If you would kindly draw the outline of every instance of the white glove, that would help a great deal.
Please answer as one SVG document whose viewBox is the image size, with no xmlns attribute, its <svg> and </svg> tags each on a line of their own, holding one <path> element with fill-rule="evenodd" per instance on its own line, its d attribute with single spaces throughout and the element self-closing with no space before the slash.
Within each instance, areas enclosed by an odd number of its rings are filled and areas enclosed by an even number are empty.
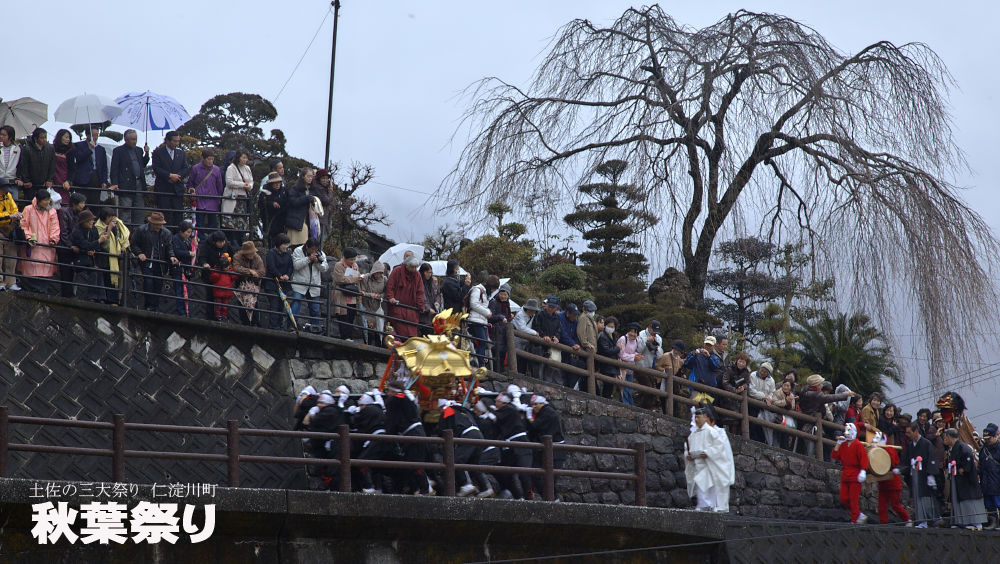
<svg viewBox="0 0 1000 564">
<path fill-rule="evenodd" d="M 691 407 L 690 405 L 690 411 L 693 416 L 696 410 L 696 407 L 692 405 Z"/>
<path fill-rule="evenodd" d="M 481 386 L 477 386 L 474 390 L 474 393 L 478 395 L 482 395 L 487 392 L 487 390 Z"/>
<path fill-rule="evenodd" d="M 910 462 L 910 466 L 913 467 L 917 466 L 916 465 L 916 458 L 911 458 Z"/>
<path fill-rule="evenodd" d="M 416 397 L 412 390 L 406 390 L 405 393 L 406 397 L 410 400 L 414 402 L 417 402 Z"/>
<path fill-rule="evenodd" d="M 338 407 L 342 409 L 345 407 L 348 396 L 344 395 L 341 395 L 339 400 L 338 401 Z"/>
<path fill-rule="evenodd" d="M 893 468 L 892 472 L 896 475 L 900 475 L 900 470 L 897 468 Z"/>
<path fill-rule="evenodd" d="M 513 396 L 519 396 L 521 392 L 521 388 L 518 385 L 514 384 L 510 384 L 507 389 L 507 392 Z"/>
<path fill-rule="evenodd" d="M 836 441 L 837 445 L 840 445 L 846 442 L 846 438 L 845 438 L 842 436 L 838 436 Z"/>
<path fill-rule="evenodd" d="M 857 478 L 859 483 L 864 483 L 867 475 L 865 470 L 860 470 L 860 471 Z"/>
<path fill-rule="evenodd" d="M 927 479 L 927 485 L 932 488 L 936 488 L 936 480 L 934 476 L 928 476 Z"/>
<path fill-rule="evenodd" d="M 355 414 L 359 413 L 361 409 L 358 406 L 355 405 L 351 406 L 346 409 L 347 413 Z"/>
<path fill-rule="evenodd" d="M 320 406 L 313 406 L 308 412 L 309 415 L 313 415 L 317 414 L 320 410 Z"/>
<path fill-rule="evenodd" d="M 520 391 L 516 391 L 512 393 L 512 397 L 513 397 L 515 401 L 519 400 L 522 394 Z"/>
</svg>

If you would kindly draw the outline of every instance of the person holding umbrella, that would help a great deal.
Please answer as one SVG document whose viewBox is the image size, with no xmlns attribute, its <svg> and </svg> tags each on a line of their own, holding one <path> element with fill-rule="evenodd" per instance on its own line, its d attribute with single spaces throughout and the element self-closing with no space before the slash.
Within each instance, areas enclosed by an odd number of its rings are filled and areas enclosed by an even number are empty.
<svg viewBox="0 0 1000 564">
<path fill-rule="evenodd" d="M 141 192 L 146 191 L 146 183 L 144 171 L 150 160 L 150 150 L 148 144 L 142 149 L 137 148 L 137 132 L 133 129 L 127 129 L 123 136 L 123 144 L 113 150 L 112 155 L 110 173 L 111 191 L 117 191 L 118 197 L 118 216 L 124 224 L 135 226 L 137 215 L 134 211 L 134 205 L 137 201 L 142 208 Z"/>
<path fill-rule="evenodd" d="M 180 224 L 185 188 L 183 180 L 190 173 L 190 167 L 183 151 L 179 149 L 180 135 L 175 131 L 171 131 L 166 134 L 164 143 L 152 152 L 152 159 L 155 176 L 154 190 L 157 195 L 157 206 L 163 210 L 164 217 L 169 225 L 175 227 Z"/>
<path fill-rule="evenodd" d="M 106 150 L 96 142 L 102 130 L 96 125 L 91 125 L 87 138 L 74 144 L 74 156 L 76 167 L 71 176 L 71 181 L 74 186 L 91 188 L 83 191 L 89 206 L 97 206 L 100 202 L 100 189 L 108 188 L 108 171 Z"/>
</svg>

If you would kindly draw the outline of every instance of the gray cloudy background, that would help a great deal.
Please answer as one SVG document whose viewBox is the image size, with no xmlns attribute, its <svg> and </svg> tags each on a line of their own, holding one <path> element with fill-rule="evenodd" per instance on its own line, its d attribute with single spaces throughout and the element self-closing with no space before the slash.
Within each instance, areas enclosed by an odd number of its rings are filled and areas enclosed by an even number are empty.
<svg viewBox="0 0 1000 564">
<path fill-rule="evenodd" d="M 323 160 L 332 17 L 328 0 L 123 2 L 51 0 L 29 2 L 1 0 L 6 40 L 0 96 L 7 100 L 29 95 L 49 104 L 51 114 L 62 100 L 87 91 L 115 97 L 125 92 L 149 90 L 173 96 L 193 115 L 210 96 L 236 91 L 258 93 L 276 104 L 279 118 L 271 125 L 286 133 L 289 153 L 319 163 Z M 359 162 L 374 164 L 377 178 L 362 191 L 386 208 L 394 224 L 381 230 L 397 241 L 419 241 L 436 226 L 464 219 L 436 214 L 427 200 L 454 165 L 465 137 L 452 138 L 465 107 L 459 91 L 484 76 L 494 76 L 525 87 L 553 34 L 574 17 L 609 23 L 633 3 L 619 0 L 515 0 L 506 2 L 341 0 L 331 158 L 342 163 Z M 851 52 L 878 41 L 926 43 L 942 57 L 958 82 L 951 98 L 957 144 L 966 152 L 970 170 L 955 179 L 968 202 L 997 230 L 997 226 L 994 92 L 997 86 L 997 48 L 993 39 L 1000 11 L 996 2 L 857 1 L 821 2 L 751 1 L 661 2 L 662 7 L 680 23 L 695 27 L 710 25 L 736 9 L 781 13 L 815 28 L 842 51 Z M 970 338 L 986 342 L 987 356 L 974 374 L 962 367 L 941 367 L 968 403 L 977 428 L 1000 418 L 996 327 L 986 327 Z M 907 385 L 896 393 L 904 410 L 913 413 L 935 399 L 919 391 L 929 380 L 919 335 L 913 335 L 906 314 L 904 325 L 896 329 Z M 276 97 L 326 15 L 327 20 L 282 94 Z M 149 136 L 151 147 L 163 140 L 161 132 Z M 65 124 L 46 123 L 50 133 Z"/>
</svg>

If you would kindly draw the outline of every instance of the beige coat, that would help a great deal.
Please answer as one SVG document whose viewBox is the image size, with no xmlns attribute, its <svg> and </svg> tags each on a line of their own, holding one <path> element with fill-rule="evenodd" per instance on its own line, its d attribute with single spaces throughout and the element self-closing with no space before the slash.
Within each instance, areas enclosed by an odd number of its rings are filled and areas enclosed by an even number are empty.
<svg viewBox="0 0 1000 564">
<path fill-rule="evenodd" d="M 346 294 L 339 289 L 341 285 L 353 284 L 358 285 L 361 280 L 360 275 L 350 276 L 346 276 L 346 271 L 348 267 L 344 261 L 340 259 L 334 266 L 332 272 L 333 291 L 334 315 L 348 315 L 348 309 L 339 306 L 347 304 L 357 308 L 358 299 L 357 295 Z"/>
<path fill-rule="evenodd" d="M 582 348 L 592 351 L 596 351 L 598 333 L 595 319 L 587 315 L 583 314 L 579 318 L 577 326 L 577 336 Z"/>
</svg>

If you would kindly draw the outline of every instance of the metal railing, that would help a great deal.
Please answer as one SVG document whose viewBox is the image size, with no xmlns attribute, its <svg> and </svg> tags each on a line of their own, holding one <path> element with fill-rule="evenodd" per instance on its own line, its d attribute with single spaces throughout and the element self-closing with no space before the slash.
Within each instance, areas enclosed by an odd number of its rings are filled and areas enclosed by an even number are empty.
<svg viewBox="0 0 1000 564">
<path fill-rule="evenodd" d="M 249 428 L 240 428 L 237 420 L 228 420 L 225 428 L 133 423 L 126 423 L 123 414 L 114 415 L 111 422 L 70 420 L 10 415 L 7 406 L 0 406 L 0 476 L 7 477 L 10 452 L 23 452 L 106 457 L 111 458 L 111 479 L 116 482 L 126 482 L 126 463 L 128 459 L 188 460 L 226 463 L 227 486 L 239 488 L 241 464 L 250 463 L 286 465 L 337 466 L 339 473 L 339 491 L 352 492 L 352 468 L 367 467 L 381 469 L 418 469 L 443 471 L 444 496 L 456 496 L 455 471 L 536 475 L 543 476 L 543 500 L 555 500 L 555 478 L 562 476 L 630 481 L 634 484 L 636 505 L 646 505 L 646 476 L 645 443 L 637 442 L 632 449 L 562 444 L 554 444 L 550 435 L 543 436 L 539 443 L 456 438 L 451 430 L 443 430 L 440 437 L 428 437 L 354 433 L 344 424 L 335 433 Z M 31 444 L 10 442 L 11 424 L 33 425 L 111 431 L 111 448 L 97 448 Z M 128 431 L 213 435 L 225 437 L 225 453 L 206 453 L 132 450 L 124 448 Z M 240 437 L 279 437 L 291 440 L 316 439 L 336 441 L 338 449 L 335 458 L 312 458 L 241 454 Z M 351 458 L 351 440 L 435 445 L 441 448 L 442 462 L 418 462 L 395 460 L 376 460 Z M 454 449 L 456 445 L 542 450 L 541 468 L 468 464 L 455 463 Z M 554 451 L 630 456 L 634 463 L 633 472 L 611 472 L 554 468 Z"/>
<path fill-rule="evenodd" d="M 662 399 L 665 414 L 672 415 L 676 404 L 696 406 L 697 401 L 675 392 L 675 386 L 688 388 L 696 392 L 704 392 L 717 399 L 722 397 L 739 406 L 739 411 L 714 406 L 715 411 L 721 416 L 739 420 L 740 434 L 744 439 L 750 439 L 750 424 L 759 425 L 814 444 L 814 456 L 820 460 L 824 458 L 824 445 L 833 446 L 837 442 L 824 436 L 825 431 L 843 432 L 844 426 L 825 420 L 822 412 L 812 415 L 773 406 L 749 396 L 746 389 L 740 394 L 694 381 L 665 372 L 602 356 L 593 351 L 581 349 L 577 350 L 565 345 L 546 341 L 539 337 L 511 329 L 507 331 L 509 361 L 508 366 L 516 367 L 518 358 L 581 376 L 586 378 L 586 392 L 596 396 L 596 383 L 620 386 L 644 394 L 652 395 Z M 558 350 L 564 355 L 575 355 L 584 359 L 587 368 L 581 368 L 516 348 L 514 344 L 514 337 L 545 347 Z M 650 377 L 652 382 L 665 381 L 664 389 L 652 387 L 601 374 L 596 367 L 598 365 L 608 365 Z M 804 426 L 815 426 L 815 434 L 786 426 L 750 415 L 749 410 L 751 406 L 774 413 L 799 422 Z"/>
</svg>

